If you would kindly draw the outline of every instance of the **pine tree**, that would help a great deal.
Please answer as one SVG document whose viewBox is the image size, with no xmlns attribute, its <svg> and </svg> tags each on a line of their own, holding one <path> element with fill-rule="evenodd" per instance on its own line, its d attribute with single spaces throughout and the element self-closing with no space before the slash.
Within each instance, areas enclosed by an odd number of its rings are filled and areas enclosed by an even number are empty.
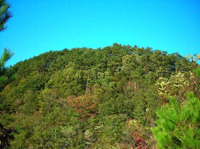
<svg viewBox="0 0 200 149">
<path fill-rule="evenodd" d="M 1 57 L 0 58 L 0 69 L 3 68 L 7 60 L 8 61 L 11 57 L 12 55 L 13 57 L 13 53 L 7 49 L 5 48 L 3 53 Z"/>
<path fill-rule="evenodd" d="M 11 7 L 10 6 L 5 0 L 0 0 L 0 31 L 4 30 L 5 28 L 5 24 L 7 21 L 11 16 L 10 12 L 7 10 Z M 0 59 L 0 72 L 2 71 L 1 69 L 3 68 L 5 63 L 13 54 L 13 53 L 6 49 L 5 49 L 3 53 L 1 58 Z"/>
<path fill-rule="evenodd" d="M 8 3 L 7 4 L 5 0 L 0 0 L 0 31 L 4 30 L 5 28 L 5 24 L 7 21 L 11 16 L 10 12 L 8 10 L 10 6 Z"/>
<path fill-rule="evenodd" d="M 180 105 L 178 103 L 175 97 L 170 99 L 170 104 L 164 105 L 161 109 L 157 111 L 158 118 L 159 118 L 156 122 L 157 126 L 152 129 L 152 130 L 154 137 L 157 142 L 157 147 L 161 149 L 165 148 L 170 149 L 199 149 L 200 147 L 200 100 L 194 97 L 193 93 L 189 93 L 188 96 L 188 100 L 187 100 Z"/>
</svg>

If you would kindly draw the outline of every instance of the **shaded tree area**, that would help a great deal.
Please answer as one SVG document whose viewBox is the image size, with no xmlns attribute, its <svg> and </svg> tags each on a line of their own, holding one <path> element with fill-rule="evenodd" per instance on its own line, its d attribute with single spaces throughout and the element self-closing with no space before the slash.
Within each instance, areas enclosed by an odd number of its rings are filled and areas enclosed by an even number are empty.
<svg viewBox="0 0 200 149">
<path fill-rule="evenodd" d="M 125 149 L 142 145 L 151 148 L 155 145 L 155 141 L 152 136 L 151 128 L 155 126 L 155 121 L 157 118 L 156 111 L 164 104 L 169 104 L 168 96 L 176 96 L 179 104 L 184 103 L 187 99 L 185 93 L 192 91 L 196 97 L 200 97 L 199 87 L 198 64 L 178 54 L 168 54 L 159 50 L 153 50 L 149 47 L 145 48 L 134 47 L 116 44 L 100 49 L 78 48 L 69 50 L 67 49 L 55 52 L 51 51 L 18 63 L 10 68 L 6 68 L 5 75 L 9 81 L 1 82 L 0 103 L 0 124 L 7 130 L 12 131 L 12 136 L 7 136 L 10 144 L 5 144 L 5 148 L 10 146 L 10 148 L 46 148 L 48 144 L 59 147 L 65 144 L 74 149 L 87 148 L 118 148 Z"/>
</svg>

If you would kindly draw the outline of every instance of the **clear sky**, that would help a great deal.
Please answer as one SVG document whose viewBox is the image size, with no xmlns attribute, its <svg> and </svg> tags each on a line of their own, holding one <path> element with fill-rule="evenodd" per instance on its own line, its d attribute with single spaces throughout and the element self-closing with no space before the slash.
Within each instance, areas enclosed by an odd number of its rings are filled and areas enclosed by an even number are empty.
<svg viewBox="0 0 200 149">
<path fill-rule="evenodd" d="M 169 53 L 178 52 L 182 55 L 200 53 L 200 0 L 6 0 L 12 5 L 10 10 L 13 16 L 6 24 L 7 28 L 6 30 L 0 33 L 0 55 L 5 47 L 16 53 L 7 64 L 7 66 L 51 50 L 61 50 L 65 48 L 72 49 L 70 48 L 80 47 L 97 48 L 111 45 L 114 43 L 118 43 L 132 46 L 136 45 L 140 47 L 151 47 L 155 50 L 156 49 L 167 51 Z"/>
</svg>

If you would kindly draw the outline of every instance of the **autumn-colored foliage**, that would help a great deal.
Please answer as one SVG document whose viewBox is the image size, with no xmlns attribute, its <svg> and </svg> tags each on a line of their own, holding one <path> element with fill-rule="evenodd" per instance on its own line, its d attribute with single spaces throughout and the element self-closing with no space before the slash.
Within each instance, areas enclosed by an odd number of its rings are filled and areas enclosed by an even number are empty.
<svg viewBox="0 0 200 149">
<path fill-rule="evenodd" d="M 142 137 L 142 134 L 138 134 L 141 133 L 139 131 L 135 131 L 133 135 L 134 140 L 134 144 L 131 149 L 149 149 L 145 141 Z"/>
<path fill-rule="evenodd" d="M 67 99 L 67 101 L 75 110 L 76 111 L 81 115 L 81 118 L 86 119 L 93 116 L 97 115 L 98 111 L 97 110 L 98 99 L 96 95 L 86 95 L 88 94 L 85 95 L 76 97 L 74 96 L 69 96 Z"/>
</svg>

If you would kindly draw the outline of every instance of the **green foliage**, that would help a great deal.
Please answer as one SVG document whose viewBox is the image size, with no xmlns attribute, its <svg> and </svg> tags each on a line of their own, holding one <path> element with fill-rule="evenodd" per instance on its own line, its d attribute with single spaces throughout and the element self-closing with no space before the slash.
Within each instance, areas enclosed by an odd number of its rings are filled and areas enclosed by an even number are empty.
<svg viewBox="0 0 200 149">
<path fill-rule="evenodd" d="M 171 75 L 169 78 L 161 77 L 158 79 L 156 84 L 155 84 L 157 89 L 158 95 L 162 98 L 162 102 L 164 103 L 168 102 L 168 98 L 171 96 L 176 96 L 179 102 L 181 102 L 186 98 L 185 93 L 185 92 L 189 92 L 191 91 L 196 94 L 196 89 L 198 89 L 199 80 L 197 76 L 191 71 L 187 72 L 182 72 L 178 71 L 177 73 Z M 199 71 L 197 69 L 197 68 L 195 70 Z"/>
<path fill-rule="evenodd" d="M 200 100 L 194 97 L 193 93 L 189 93 L 188 96 L 188 100 L 184 101 L 182 105 L 179 105 L 176 99 L 177 98 L 171 98 L 170 101 L 170 105 L 166 105 L 161 108 L 157 113 L 159 119 L 156 122 L 157 126 L 152 129 L 155 138 L 157 142 L 157 147 L 160 148 L 167 148 L 171 149 L 175 148 L 186 149 L 190 149 L 188 148 L 195 149 L 200 148 L 200 137 L 199 139 L 200 131 L 199 127 L 200 125 Z"/>
<path fill-rule="evenodd" d="M 193 69 L 193 70 L 197 76 L 198 77 L 200 78 L 200 67 L 197 67 Z"/>
<path fill-rule="evenodd" d="M 11 70 L 10 72 L 6 69 L 4 65 L 5 65 L 5 64 L 13 55 L 13 53 L 7 49 L 4 49 L 4 51 L 0 59 L 0 90 L 11 80 L 9 79 L 13 80 L 11 79 L 15 77 L 13 76 L 12 75 L 11 73 L 10 75 Z"/>
<path fill-rule="evenodd" d="M 7 49 L 4 49 L 4 51 L 0 59 L 0 68 L 2 68 L 5 64 L 5 62 L 9 60 L 11 57 L 12 55 L 13 57 L 13 53 Z"/>
<path fill-rule="evenodd" d="M 171 95 L 176 95 L 184 101 L 184 95 L 185 91 L 193 91 L 195 95 L 200 95 L 199 88 L 199 77 L 192 72 L 195 63 L 188 60 L 178 54 L 170 54 L 157 50 L 154 51 L 149 48 L 141 48 L 121 45 L 116 43 L 102 49 L 75 48 L 70 50 L 66 49 L 62 51 L 51 51 L 21 62 L 9 68 L 2 67 L 0 79 L 1 82 L 0 87 L 0 122 L 2 125 L 2 133 L 9 130 L 10 132 L 7 138 L 7 143 L 1 144 L 4 148 L 45 148 L 50 144 L 58 147 L 66 144 L 71 148 L 75 149 L 90 148 L 119 148 L 132 147 L 135 143 L 133 135 L 137 130 L 142 133 L 146 133 L 145 140 L 151 148 L 155 145 L 152 138 L 152 134 L 149 130 L 154 124 L 156 117 L 155 111 L 162 105 L 163 96 L 157 91 L 160 90 L 160 82 L 164 81 L 164 85 L 162 90 L 166 91 L 165 98 Z M 2 143 L 4 138 L 0 138 Z M 6 60 L 6 56 L 2 59 Z M 165 78 L 163 80 L 158 78 Z"/>
<path fill-rule="evenodd" d="M 11 16 L 10 12 L 8 12 L 9 7 L 10 7 L 8 3 L 7 4 L 6 0 L 0 0 L 0 31 L 4 30 L 5 28 L 5 24 L 7 21 Z"/>
<path fill-rule="evenodd" d="M 79 71 L 73 63 L 71 63 L 67 65 L 64 70 L 56 72 L 51 78 L 47 84 L 48 88 L 57 89 L 58 93 L 60 96 L 61 97 L 66 97 L 70 95 L 79 95 L 83 93 L 84 93 L 84 82 L 83 84 L 84 78 L 83 79 L 84 72 L 80 70 Z"/>
</svg>

